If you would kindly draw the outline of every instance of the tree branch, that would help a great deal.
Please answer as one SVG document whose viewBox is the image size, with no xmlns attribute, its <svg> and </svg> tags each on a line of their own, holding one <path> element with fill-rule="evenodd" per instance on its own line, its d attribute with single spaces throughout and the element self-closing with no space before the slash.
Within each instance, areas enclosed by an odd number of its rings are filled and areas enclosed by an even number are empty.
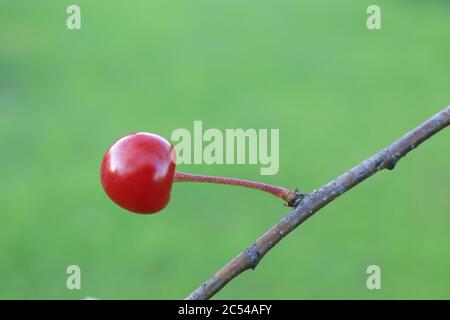
<svg viewBox="0 0 450 320">
<path fill-rule="evenodd" d="M 185 300 L 204 300 L 210 298 L 219 291 L 229 282 L 241 273 L 249 269 L 254 269 L 269 250 L 273 248 L 278 242 L 316 212 L 339 196 L 377 172 L 386 169 L 392 170 L 401 158 L 424 141 L 450 124 L 450 105 L 443 110 L 414 129 L 390 145 L 335 179 L 316 190 L 305 195 L 302 202 L 250 246 L 233 259 L 213 276 L 188 296 Z"/>
</svg>

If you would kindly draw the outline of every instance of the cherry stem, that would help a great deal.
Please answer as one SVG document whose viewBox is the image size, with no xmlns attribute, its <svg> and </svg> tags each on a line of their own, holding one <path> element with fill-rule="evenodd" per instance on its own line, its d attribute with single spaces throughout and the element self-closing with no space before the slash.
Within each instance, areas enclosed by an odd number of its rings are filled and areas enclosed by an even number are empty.
<svg viewBox="0 0 450 320">
<path fill-rule="evenodd" d="M 174 182 L 200 182 L 222 184 L 239 186 L 256 189 L 266 192 L 270 193 L 275 196 L 282 199 L 287 202 L 288 205 L 292 207 L 297 205 L 303 196 L 298 192 L 297 188 L 292 190 L 268 184 L 253 181 L 234 178 L 230 178 L 213 176 L 199 175 L 179 172 L 175 172 L 174 177 Z"/>
</svg>

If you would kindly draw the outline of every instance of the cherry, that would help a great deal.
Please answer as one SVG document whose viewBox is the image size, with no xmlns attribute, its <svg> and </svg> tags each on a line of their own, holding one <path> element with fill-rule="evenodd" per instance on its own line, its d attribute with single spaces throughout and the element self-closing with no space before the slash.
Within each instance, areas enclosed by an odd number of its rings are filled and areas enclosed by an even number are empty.
<svg viewBox="0 0 450 320">
<path fill-rule="evenodd" d="M 108 196 L 118 205 L 130 211 L 143 214 L 155 213 L 163 209 L 169 201 L 175 168 L 175 164 L 171 159 L 173 147 L 169 142 L 160 136 L 148 133 L 140 132 L 122 138 L 116 142 L 108 149 L 103 158 L 101 166 L 101 181 L 104 189 Z"/>
<path fill-rule="evenodd" d="M 117 204 L 127 210 L 142 214 L 148 214 L 155 213 L 163 209 L 169 202 L 173 182 L 207 182 L 240 186 L 257 189 L 270 193 L 286 201 L 289 206 L 296 206 L 303 196 L 295 190 L 290 190 L 276 186 L 257 182 L 233 178 L 214 177 L 175 172 L 175 154 L 173 146 L 165 139 L 153 133 L 140 132 L 123 137 L 116 142 L 106 151 L 101 164 L 101 183 L 108 196 Z"/>
</svg>

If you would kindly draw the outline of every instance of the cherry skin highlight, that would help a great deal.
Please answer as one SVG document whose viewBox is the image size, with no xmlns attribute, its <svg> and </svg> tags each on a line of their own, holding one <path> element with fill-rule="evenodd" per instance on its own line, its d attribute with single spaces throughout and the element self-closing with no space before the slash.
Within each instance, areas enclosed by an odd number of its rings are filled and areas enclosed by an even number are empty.
<svg viewBox="0 0 450 320">
<path fill-rule="evenodd" d="M 165 139 L 157 135 L 143 132 L 139 132 L 124 137 L 117 141 L 108 149 L 103 158 L 101 165 L 101 182 L 104 189 L 110 199 L 123 208 L 127 210 L 142 214 L 150 214 L 155 213 L 161 210 L 168 204 L 174 177 L 175 164 L 172 160 L 173 146 Z"/>
</svg>

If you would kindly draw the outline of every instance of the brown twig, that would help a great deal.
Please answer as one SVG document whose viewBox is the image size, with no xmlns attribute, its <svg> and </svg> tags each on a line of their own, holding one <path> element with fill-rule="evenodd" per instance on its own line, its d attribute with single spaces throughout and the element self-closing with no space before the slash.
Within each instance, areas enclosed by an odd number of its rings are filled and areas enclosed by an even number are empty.
<svg viewBox="0 0 450 320">
<path fill-rule="evenodd" d="M 274 247 L 278 242 L 316 212 L 339 196 L 377 172 L 386 169 L 392 170 L 401 158 L 424 141 L 450 124 L 450 105 L 443 110 L 414 129 L 390 145 L 335 179 L 316 190 L 305 195 L 302 202 L 298 205 L 250 246 L 242 252 L 186 298 L 188 300 L 202 300 L 209 299 L 234 278 L 246 270 L 255 268 L 268 251 Z"/>
</svg>

